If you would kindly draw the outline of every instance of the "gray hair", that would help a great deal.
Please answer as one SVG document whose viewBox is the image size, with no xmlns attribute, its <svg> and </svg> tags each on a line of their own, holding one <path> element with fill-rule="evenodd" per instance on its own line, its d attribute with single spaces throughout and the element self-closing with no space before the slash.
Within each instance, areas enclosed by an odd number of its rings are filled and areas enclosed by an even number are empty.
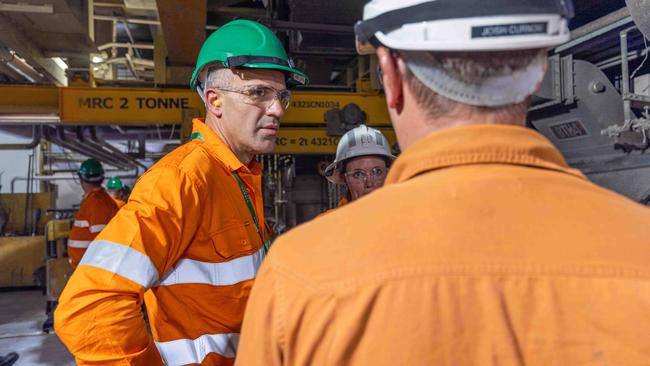
<svg viewBox="0 0 650 366">
<path fill-rule="evenodd" d="M 473 52 L 432 52 L 427 55 L 434 61 L 438 68 L 442 70 L 453 79 L 469 84 L 475 84 L 487 78 L 511 74 L 516 71 L 524 69 L 536 62 L 545 62 L 546 54 L 546 49 L 530 49 L 532 50 Z M 495 106 L 480 106 L 467 104 L 450 99 L 432 90 L 414 75 L 410 66 L 406 68 L 405 79 L 419 106 L 424 109 L 429 117 L 436 118 L 457 114 L 494 114 L 504 116 L 514 116 L 526 113 L 530 100 L 530 94 L 520 103 Z M 410 60 L 404 59 L 408 66 Z"/>
<path fill-rule="evenodd" d="M 211 88 L 230 85 L 232 80 L 233 74 L 229 69 L 217 66 L 210 66 L 207 70 L 206 74 L 207 74 L 205 81 L 205 88 Z"/>
</svg>

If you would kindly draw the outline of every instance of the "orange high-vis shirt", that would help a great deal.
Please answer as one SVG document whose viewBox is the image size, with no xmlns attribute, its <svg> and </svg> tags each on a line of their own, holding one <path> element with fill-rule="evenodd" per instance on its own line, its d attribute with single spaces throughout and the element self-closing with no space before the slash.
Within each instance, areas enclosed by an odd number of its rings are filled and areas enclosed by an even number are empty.
<svg viewBox="0 0 650 366">
<path fill-rule="evenodd" d="M 139 179 L 127 203 L 90 246 L 87 253 L 62 293 L 55 315 L 55 327 L 57 334 L 75 357 L 78 365 L 160 365 L 163 361 L 169 365 L 232 365 L 236 354 L 243 314 L 254 278 L 265 254 L 262 241 L 234 174 L 238 173 L 264 230 L 260 164 L 254 160 L 247 166 L 243 165 L 223 142 L 203 121 L 198 119 L 193 122 L 193 140 L 172 151 L 158 162 Z M 154 339 L 148 334 L 141 310 L 144 297 Z"/>
<path fill-rule="evenodd" d="M 569 168 L 558 150 L 536 131 L 517 126 L 478 125 L 440 130 L 409 146 L 392 166 L 383 188 L 292 230 L 276 240 L 257 277 L 245 315 L 237 366 L 316 365 L 386 366 L 453 365 L 650 365 L 650 209 L 590 182 L 579 172 Z"/>
<path fill-rule="evenodd" d="M 113 196 L 111 197 L 118 207 L 119 208 L 123 207 L 126 203 L 126 202 L 116 197 Z"/>
<path fill-rule="evenodd" d="M 109 194 L 102 188 L 98 188 L 89 192 L 82 201 L 79 209 L 75 215 L 73 224 L 68 241 L 68 256 L 73 269 L 77 267 L 92 240 L 100 233 L 116 213 L 118 208 Z"/>
</svg>

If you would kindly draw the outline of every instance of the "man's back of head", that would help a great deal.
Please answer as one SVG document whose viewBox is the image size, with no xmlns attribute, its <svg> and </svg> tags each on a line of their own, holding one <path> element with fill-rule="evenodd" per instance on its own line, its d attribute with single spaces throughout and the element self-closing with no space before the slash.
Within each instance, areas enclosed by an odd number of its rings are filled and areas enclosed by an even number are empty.
<svg viewBox="0 0 650 366">
<path fill-rule="evenodd" d="M 570 1 L 514 1 L 443 0 L 402 2 L 375 0 L 365 5 L 364 20 L 355 27 L 360 51 L 377 52 L 388 108 L 403 152 L 393 165 L 383 188 L 280 237 L 262 266 L 246 311 L 238 364 L 417 365 L 448 364 L 471 365 L 544 365 L 611 364 L 644 365 L 650 357 L 650 320 L 646 320 L 650 295 L 650 248 L 648 244 L 650 212 L 642 206 L 590 183 L 581 173 L 568 167 L 560 152 L 540 134 L 523 126 L 529 99 L 545 76 L 546 49 L 569 39 L 567 23 L 572 13 Z"/>
</svg>

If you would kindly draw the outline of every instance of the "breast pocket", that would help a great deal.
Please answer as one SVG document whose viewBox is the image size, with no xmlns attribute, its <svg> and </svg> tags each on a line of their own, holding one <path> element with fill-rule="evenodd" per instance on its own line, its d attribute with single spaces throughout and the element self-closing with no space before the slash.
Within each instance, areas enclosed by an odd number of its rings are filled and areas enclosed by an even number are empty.
<svg viewBox="0 0 650 366">
<path fill-rule="evenodd" d="M 246 220 L 245 222 L 241 222 L 230 224 L 225 227 L 211 236 L 211 240 L 215 250 L 222 258 L 227 259 L 249 253 L 260 246 L 259 239 L 255 236 L 257 235 L 255 229 L 250 226 L 253 224 Z"/>
</svg>

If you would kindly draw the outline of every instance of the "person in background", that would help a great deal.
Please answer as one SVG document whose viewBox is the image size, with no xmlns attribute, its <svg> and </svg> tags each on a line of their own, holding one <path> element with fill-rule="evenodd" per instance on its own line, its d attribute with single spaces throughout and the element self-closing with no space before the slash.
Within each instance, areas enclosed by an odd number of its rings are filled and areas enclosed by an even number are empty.
<svg viewBox="0 0 650 366">
<path fill-rule="evenodd" d="M 94 159 L 88 159 L 82 163 L 78 171 L 81 186 L 84 192 L 84 196 L 79 209 L 75 215 L 73 224 L 68 241 L 68 254 L 70 262 L 74 270 L 78 266 L 88 247 L 91 242 L 105 227 L 117 212 L 119 208 L 115 201 L 102 187 L 102 183 L 104 179 L 104 171 L 100 162 Z"/>
<path fill-rule="evenodd" d="M 294 67 L 281 42 L 270 29 L 259 23 L 246 20 L 235 20 L 220 27 L 207 38 L 200 51 L 191 86 L 206 103 L 206 119 L 193 119 L 193 131 L 188 142 L 166 155 L 139 179 L 128 202 L 90 247 L 88 253 L 64 289 L 55 317 L 55 332 L 75 357 L 78 365 L 232 365 L 238 349 L 239 333 L 248 296 L 258 269 L 270 244 L 270 231 L 264 219 L 261 166 L 254 156 L 274 151 L 282 116 L 290 102 L 289 86 L 307 83 L 305 75 Z M 147 331 L 140 308 L 144 297 L 153 338 Z"/>
<path fill-rule="evenodd" d="M 347 132 L 338 142 L 335 161 L 326 168 L 325 177 L 332 183 L 345 185 L 347 191 L 346 196 L 342 198 L 338 205 L 340 207 L 350 202 L 360 198 L 383 186 L 390 165 L 396 157 L 391 154 L 389 142 L 379 130 L 362 125 Z"/>
<path fill-rule="evenodd" d="M 236 366 L 317 365 L 649 365 L 650 353 L 650 209 L 590 182 L 582 173 L 569 167 L 559 151 L 541 133 L 526 127 L 526 114 L 532 97 L 543 82 L 547 64 L 547 51 L 571 39 L 568 23 L 573 13 L 571 0 L 520 0 L 516 1 L 446 0 L 412 1 L 373 0 L 364 5 L 363 20 L 355 26 L 360 52 L 376 54 L 381 68 L 387 106 L 402 152 L 392 166 L 383 188 L 366 197 L 305 224 L 278 238 L 260 269 L 245 314 Z"/>
<path fill-rule="evenodd" d="M 107 190 L 110 195 L 120 209 L 127 202 L 123 198 L 124 194 L 123 192 L 125 187 L 120 178 L 118 177 L 111 177 L 107 182 Z"/>
<path fill-rule="evenodd" d="M 74 219 L 67 243 L 68 260 L 74 272 L 85 254 L 90 243 L 105 227 L 117 212 L 119 208 L 113 199 L 101 186 L 104 179 L 104 171 L 100 162 L 94 159 L 88 159 L 83 162 L 77 172 L 84 195 L 79 210 L 74 214 Z M 47 317 L 42 326 L 43 330 L 47 332 L 52 331 L 54 324 L 54 309 L 58 306 L 58 302 L 53 302 L 51 311 L 47 311 Z"/>
</svg>

